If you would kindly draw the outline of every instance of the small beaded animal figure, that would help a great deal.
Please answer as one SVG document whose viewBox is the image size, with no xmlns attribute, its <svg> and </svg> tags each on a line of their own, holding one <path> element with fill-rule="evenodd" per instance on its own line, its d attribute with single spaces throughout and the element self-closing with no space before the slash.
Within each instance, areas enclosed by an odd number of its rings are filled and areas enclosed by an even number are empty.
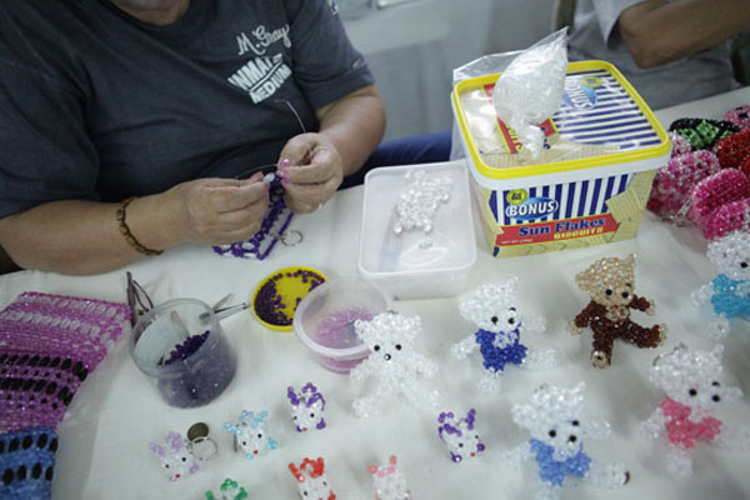
<svg viewBox="0 0 750 500">
<path fill-rule="evenodd" d="M 451 412 L 441 412 L 438 418 L 438 434 L 449 450 L 452 461 L 459 463 L 466 457 L 475 457 L 481 452 L 485 450 L 485 446 L 480 440 L 480 438 L 475 429 L 476 410 L 472 407 L 463 418 L 458 418 Z"/>
<path fill-rule="evenodd" d="M 409 170 L 406 175 L 406 179 L 411 181 L 406 191 L 400 196 L 395 209 L 397 219 L 394 225 L 394 232 L 397 234 L 417 228 L 422 230 L 426 235 L 432 232 L 435 215 L 441 203 L 447 203 L 450 198 L 452 181 L 449 177 L 429 177 L 425 169 Z"/>
<path fill-rule="evenodd" d="M 667 332 L 666 325 L 662 324 L 649 328 L 645 328 L 630 320 L 630 309 L 635 309 L 651 315 L 654 313 L 654 301 L 635 295 L 635 255 L 623 259 L 611 257 L 599 259 L 587 269 L 577 274 L 575 278 L 578 287 L 590 295 L 592 301 L 568 325 L 569 331 L 575 335 L 580 334 L 582 328 L 589 327 L 593 330 L 593 347 L 591 358 L 593 365 L 599 368 L 604 368 L 610 365 L 614 340 L 619 338 L 642 348 L 659 346 L 665 341 Z"/>
<path fill-rule="evenodd" d="M 170 481 L 176 481 L 179 479 L 198 472 L 199 467 L 189 450 L 189 441 L 176 431 L 170 431 L 165 438 L 168 448 L 153 442 L 149 443 L 149 449 L 161 457 L 161 463 Z"/>
<path fill-rule="evenodd" d="M 311 382 L 302 387 L 301 392 L 296 392 L 293 386 L 289 386 L 287 390 L 287 395 L 290 401 L 290 412 L 298 432 L 305 432 L 310 429 L 314 428 L 319 430 L 326 427 L 326 423 L 324 418 L 325 400 L 323 396 Z"/>
<path fill-rule="evenodd" d="M 750 230 L 741 231 L 737 230 L 709 243 L 707 254 L 710 261 L 715 265 L 719 272 L 712 282 L 704 285 L 691 296 L 696 307 L 710 301 L 716 317 L 709 323 L 708 335 L 717 340 L 721 340 L 726 336 L 730 328 L 730 319 L 742 317 L 750 317 Z M 746 218 L 750 222 L 750 215 Z"/>
<path fill-rule="evenodd" d="M 227 431 L 235 435 L 235 450 L 244 452 L 246 458 L 250 460 L 260 455 L 269 450 L 275 450 L 278 446 L 277 441 L 268 435 L 266 431 L 266 420 L 268 416 L 268 412 L 264 410 L 256 414 L 254 412 L 243 410 L 240 415 L 238 424 L 233 424 L 227 421 L 224 426 Z"/>
<path fill-rule="evenodd" d="M 218 495 L 209 490 L 205 494 L 205 500 L 244 500 L 248 498 L 248 494 L 244 487 L 240 487 L 239 483 L 229 478 L 227 478 L 220 487 Z"/>
<path fill-rule="evenodd" d="M 397 466 L 397 457 L 394 455 L 390 455 L 388 464 L 380 466 L 370 465 L 366 468 L 372 476 L 376 492 L 375 496 L 375 500 L 411 500 L 412 497 L 404 477 L 401 473 Z"/>
<path fill-rule="evenodd" d="M 520 467 L 521 463 L 531 458 L 535 459 L 539 472 L 535 498 L 549 500 L 558 499 L 566 478 L 578 478 L 585 479 L 596 485 L 612 488 L 621 486 L 628 482 L 630 474 L 621 463 L 602 464 L 594 461 L 583 451 L 583 437 L 599 438 L 606 437 L 610 432 L 609 424 L 605 421 L 600 422 L 584 420 L 582 413 L 583 408 L 585 384 L 581 381 L 573 390 L 544 385 L 538 388 L 527 403 L 513 406 L 512 411 L 514 423 L 530 431 L 531 439 L 505 455 L 505 459 L 513 466 Z"/>
<path fill-rule="evenodd" d="M 417 316 L 407 317 L 393 311 L 387 311 L 377 315 L 371 321 L 357 320 L 354 325 L 355 332 L 371 351 L 368 357 L 350 372 L 351 381 L 360 382 L 370 376 L 375 379 L 376 387 L 371 395 L 354 400 L 353 411 L 357 417 L 367 417 L 379 413 L 390 398 L 399 393 L 403 394 L 410 402 L 419 408 L 426 407 L 430 410 L 437 405 L 438 393 L 421 388 L 416 381 L 418 376 L 433 377 L 438 367 L 414 348 L 415 337 L 421 330 L 421 319 Z"/>
<path fill-rule="evenodd" d="M 668 443 L 666 468 L 672 477 L 686 477 L 692 474 L 692 462 L 691 453 L 699 440 L 720 444 L 724 449 L 750 451 L 750 431 L 743 429 L 738 432 L 728 432 L 721 421 L 711 415 L 719 405 L 741 399 L 742 393 L 739 388 L 726 386 L 721 382 L 723 347 L 720 343 L 710 351 L 693 350 L 681 343 L 673 352 L 658 357 L 649 371 L 649 379 L 658 387 L 666 391 L 666 397 L 642 425 L 642 431 L 653 439 L 657 439 L 662 431 L 666 431 Z"/>
<path fill-rule="evenodd" d="M 297 480 L 297 485 L 300 496 L 303 500 L 335 500 L 337 495 L 332 491 L 324 472 L 325 465 L 323 458 L 320 457 L 315 460 L 308 458 L 303 459 L 299 466 L 293 463 L 289 463 L 288 468 Z"/>
<path fill-rule="evenodd" d="M 552 350 L 538 351 L 531 351 L 524 345 L 520 343 L 521 332 L 543 332 L 546 327 L 544 318 L 523 318 L 517 310 L 518 298 L 518 278 L 514 277 L 509 282 L 484 285 L 475 290 L 470 298 L 460 303 L 459 310 L 462 316 L 476 325 L 478 330 L 452 346 L 451 351 L 454 357 L 461 359 L 479 348 L 483 360 L 484 374 L 478 385 L 485 391 L 492 391 L 500 387 L 500 378 L 508 364 L 530 368 L 538 368 L 549 367 L 555 363 L 556 351 Z"/>
</svg>

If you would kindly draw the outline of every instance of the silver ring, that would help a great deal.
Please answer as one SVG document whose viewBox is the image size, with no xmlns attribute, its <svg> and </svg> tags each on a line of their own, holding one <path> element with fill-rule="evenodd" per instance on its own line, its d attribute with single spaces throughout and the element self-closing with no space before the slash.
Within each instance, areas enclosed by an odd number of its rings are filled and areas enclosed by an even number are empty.
<svg viewBox="0 0 750 500">
<path fill-rule="evenodd" d="M 212 460 L 218 456 L 219 450 L 218 444 L 211 438 L 208 435 L 209 430 L 207 424 L 201 422 L 197 422 L 190 427 L 187 433 L 189 443 L 188 448 L 191 454 L 196 458 L 202 461 Z"/>
<path fill-rule="evenodd" d="M 281 242 L 285 246 L 295 246 L 299 244 L 303 241 L 303 235 L 300 231 L 296 230 L 289 230 L 278 236 Z"/>
</svg>

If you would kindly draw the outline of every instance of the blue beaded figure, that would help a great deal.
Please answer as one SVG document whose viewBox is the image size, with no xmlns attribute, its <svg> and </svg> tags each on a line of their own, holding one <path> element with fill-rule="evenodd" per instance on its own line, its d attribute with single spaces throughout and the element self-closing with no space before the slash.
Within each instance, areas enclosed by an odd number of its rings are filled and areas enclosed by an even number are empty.
<svg viewBox="0 0 750 500">
<path fill-rule="evenodd" d="M 750 317 L 750 230 L 736 230 L 711 242 L 708 248 L 707 256 L 720 272 L 713 281 L 703 286 L 691 296 L 696 307 L 710 301 L 716 316 L 709 324 L 708 332 L 711 337 L 717 340 L 723 339 L 727 334 L 730 328 L 730 319 L 741 317 Z"/>
<path fill-rule="evenodd" d="M 518 290 L 518 278 L 513 278 L 505 283 L 483 285 L 476 290 L 469 299 L 462 302 L 458 308 L 462 316 L 476 325 L 478 330 L 452 346 L 451 351 L 460 360 L 478 348 L 483 359 L 484 374 L 479 384 L 483 390 L 492 391 L 500 387 L 500 378 L 508 364 L 530 368 L 541 368 L 553 365 L 556 357 L 556 350 L 531 351 L 520 342 L 521 331 L 541 332 L 546 328 L 544 318 L 523 318 L 516 309 Z"/>
<path fill-rule="evenodd" d="M 530 431 L 531 439 L 506 454 L 504 458 L 511 466 L 520 467 L 523 462 L 533 458 L 537 464 L 539 473 L 536 485 L 536 499 L 553 500 L 559 497 L 566 478 L 585 479 L 597 485 L 612 488 L 621 486 L 628 482 L 630 475 L 623 464 L 617 463 L 602 464 L 591 459 L 583 450 L 583 437 L 606 437 L 610 432 L 609 424 L 605 421 L 584 420 L 582 415 L 585 385 L 583 381 L 572 389 L 565 389 L 544 385 L 538 388 L 527 403 L 513 406 L 512 410 L 514 423 Z"/>
</svg>

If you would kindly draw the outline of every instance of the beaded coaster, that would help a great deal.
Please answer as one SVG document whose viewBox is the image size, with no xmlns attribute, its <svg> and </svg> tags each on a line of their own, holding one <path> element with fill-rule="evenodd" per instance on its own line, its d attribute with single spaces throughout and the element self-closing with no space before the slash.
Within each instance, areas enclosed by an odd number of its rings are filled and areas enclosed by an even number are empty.
<svg viewBox="0 0 750 500">
<path fill-rule="evenodd" d="M 58 437 L 53 429 L 42 427 L 15 432 L 0 434 L 0 498 L 11 500 L 36 500 L 49 499 L 51 495 L 51 484 L 54 474 L 55 454 L 58 447 Z"/>
<path fill-rule="evenodd" d="M 273 331 L 291 332 L 294 314 L 301 300 L 314 288 L 326 281 L 326 276 L 316 269 L 300 266 L 293 266 L 278 270 L 264 278 L 255 290 L 252 300 L 253 310 L 257 319 L 265 326 Z"/>
<path fill-rule="evenodd" d="M 40 426 L 55 428 L 63 419 L 67 408 L 80 385 L 104 358 L 129 323 L 130 311 L 127 305 L 88 299 L 26 292 L 0 312 L 0 400 L 4 401 L 0 408 L 0 430 L 17 430 Z"/>
</svg>

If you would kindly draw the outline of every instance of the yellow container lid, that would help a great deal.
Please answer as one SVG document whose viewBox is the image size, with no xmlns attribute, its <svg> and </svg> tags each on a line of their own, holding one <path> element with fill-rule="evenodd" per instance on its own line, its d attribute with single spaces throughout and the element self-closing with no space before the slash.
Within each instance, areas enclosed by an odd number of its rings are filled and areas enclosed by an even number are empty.
<svg viewBox="0 0 750 500">
<path fill-rule="evenodd" d="M 522 145 L 514 140 L 514 132 L 496 117 L 491 97 L 494 86 L 501 73 L 460 81 L 452 92 L 453 107 L 467 153 L 478 172 L 485 177 L 492 179 L 511 179 L 549 174 L 555 174 L 660 157 L 669 153 L 671 146 L 667 132 L 643 99 L 619 71 L 610 63 L 603 61 L 585 61 L 569 63 L 561 108 L 541 126 L 553 147 L 541 153 L 538 159 L 522 154 Z"/>
<path fill-rule="evenodd" d="M 291 266 L 279 270 L 266 276 L 259 284 L 253 294 L 252 300 L 253 310 L 256 318 L 262 325 L 271 330 L 279 332 L 291 332 L 293 327 L 292 321 L 298 305 L 305 296 L 314 288 L 327 280 L 325 274 L 314 268 L 302 266 Z"/>
</svg>

